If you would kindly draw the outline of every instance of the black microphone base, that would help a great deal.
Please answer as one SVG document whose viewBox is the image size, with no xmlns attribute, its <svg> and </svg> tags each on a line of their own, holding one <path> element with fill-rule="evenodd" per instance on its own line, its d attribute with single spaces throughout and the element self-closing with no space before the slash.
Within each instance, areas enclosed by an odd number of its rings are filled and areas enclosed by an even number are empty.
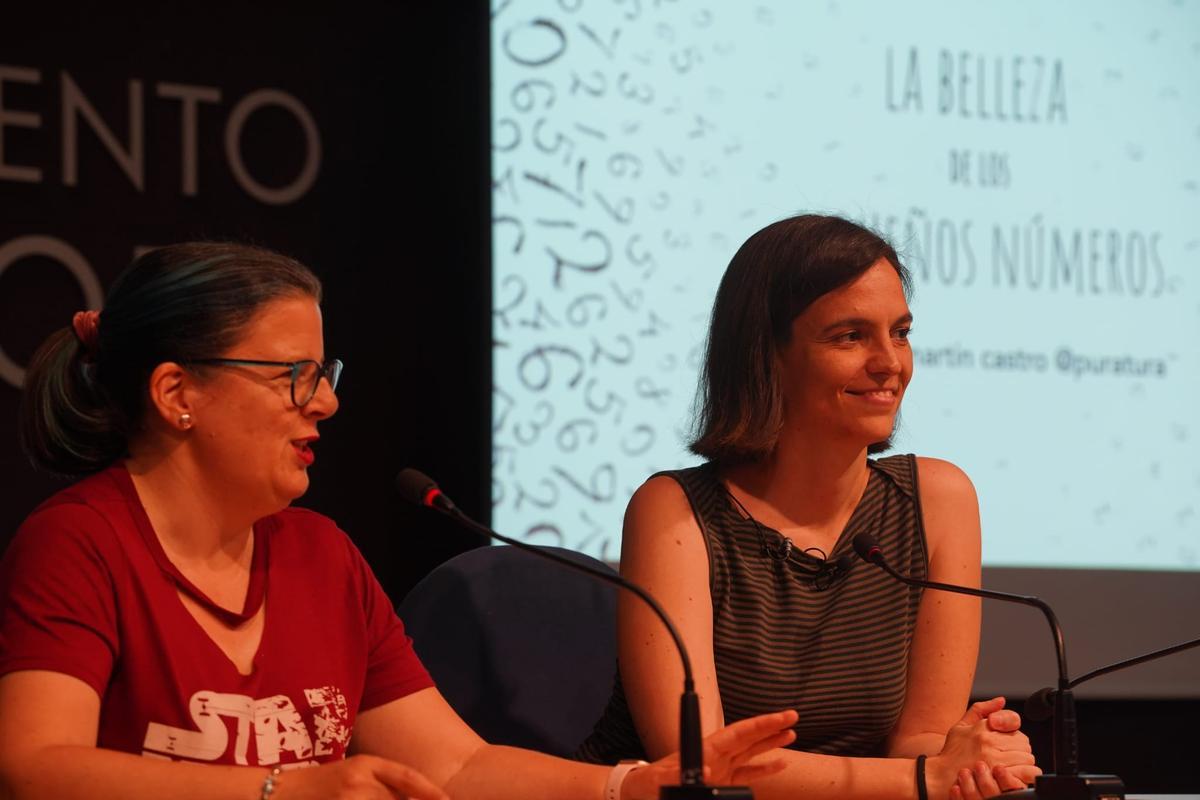
<svg viewBox="0 0 1200 800">
<path fill-rule="evenodd" d="M 1035 788 L 1012 792 L 1006 792 L 1002 795 L 1005 800 L 1019 800 L 1023 798 L 1035 798 L 1039 800 L 1125 800 L 1125 789 L 1121 779 L 1113 775 L 1096 775 L 1092 774 L 1064 775 L 1045 774 L 1037 777 Z"/>
<path fill-rule="evenodd" d="M 720 800 L 753 800 L 753 794 L 749 787 L 739 786 L 676 785 L 678 786 L 660 786 L 659 800 L 705 800 L 711 798 L 716 798 Z"/>
</svg>

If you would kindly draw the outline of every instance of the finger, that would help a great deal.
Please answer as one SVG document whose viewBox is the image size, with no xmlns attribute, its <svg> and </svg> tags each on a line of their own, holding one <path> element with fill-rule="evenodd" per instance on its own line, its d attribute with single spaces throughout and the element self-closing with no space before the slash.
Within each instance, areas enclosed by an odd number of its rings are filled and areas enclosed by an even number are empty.
<svg viewBox="0 0 1200 800">
<path fill-rule="evenodd" d="M 998 747 L 1004 750 L 1028 753 L 1032 753 L 1032 748 L 1028 737 L 1022 734 L 1009 734 L 1009 738 L 1005 738 Z"/>
<path fill-rule="evenodd" d="M 779 749 L 791 743 L 795 738 L 794 731 L 788 730 L 760 743 L 756 746 L 742 752 L 733 754 L 722 753 L 706 746 L 705 751 L 705 762 L 717 765 L 721 775 L 717 783 L 727 783 L 732 780 L 736 783 L 744 783 L 750 780 L 774 774 L 784 767 L 785 762 L 776 755 L 763 757 L 763 753 L 779 754 Z M 743 768 L 749 771 L 742 773 Z M 773 765 L 778 761 L 778 767 Z M 734 777 L 741 774 L 740 778 Z"/>
<path fill-rule="evenodd" d="M 1023 782 L 1005 766 L 996 765 L 992 771 L 993 777 L 1002 792 L 1023 789 L 1027 785 Z"/>
<path fill-rule="evenodd" d="M 963 800 L 963 796 L 961 788 L 956 784 L 950 787 L 948 795 L 950 800 Z"/>
<path fill-rule="evenodd" d="M 791 728 L 799 718 L 795 711 L 788 710 L 741 720 L 723 728 L 706 738 L 705 743 L 720 752 L 728 754 L 752 749 L 764 742 L 775 741 L 782 733 L 791 733 Z"/>
<path fill-rule="evenodd" d="M 798 713 L 791 709 L 782 711 L 750 717 L 733 723 L 725 727 L 719 733 L 727 732 L 742 736 L 748 736 L 754 738 L 759 738 L 794 726 L 798 720 Z"/>
<path fill-rule="evenodd" d="M 983 757 L 989 761 L 992 765 L 1013 766 L 1023 766 L 1033 765 L 1035 762 L 1035 756 L 1030 752 L 1019 750 L 999 750 L 990 748 L 983 753 Z"/>
<path fill-rule="evenodd" d="M 448 796 L 420 772 L 412 768 L 389 760 L 380 759 L 372 766 L 376 779 L 392 790 L 399 792 L 402 797 L 407 797 L 411 800 L 449 800 Z"/>
<path fill-rule="evenodd" d="M 998 748 L 1008 750 L 1031 751 L 1031 746 L 1029 738 L 1025 734 L 1018 731 L 1003 733 L 995 732 L 992 741 Z"/>
<path fill-rule="evenodd" d="M 1019 715 L 1014 711 L 1007 709 L 993 712 L 987 716 L 988 727 L 993 731 L 1006 732 L 1013 732 L 1020 729 L 1021 720 Z"/>
<path fill-rule="evenodd" d="M 1001 790 L 994 777 L 991 769 L 987 763 L 981 761 L 976 763 L 973 774 L 978 790 L 983 797 L 993 797 L 1000 794 Z"/>
<path fill-rule="evenodd" d="M 740 766 L 733 770 L 732 775 L 733 784 L 744 785 L 780 772 L 787 767 L 787 759 L 776 757 L 774 758 L 760 759 L 752 763 Z"/>
<path fill-rule="evenodd" d="M 1032 753 L 1012 750 L 996 750 L 988 748 L 978 755 L 992 766 L 1003 766 L 1012 768 L 1025 767 L 1031 767 L 1035 765 L 1035 758 Z"/>
<path fill-rule="evenodd" d="M 975 782 L 972 771 L 966 768 L 963 768 L 958 771 L 957 784 L 961 790 L 964 800 L 982 800 L 981 796 Z"/>
<path fill-rule="evenodd" d="M 989 700 L 973 703 L 967 710 L 959 724 L 973 725 L 987 718 L 990 714 L 1001 710 L 1005 704 L 1005 697 L 997 697 Z"/>
<path fill-rule="evenodd" d="M 998 766 L 995 768 L 1004 769 L 1014 782 L 1019 784 L 1018 789 L 1033 784 L 1038 776 L 1042 774 L 1042 769 L 1033 764 L 1028 765 Z"/>
<path fill-rule="evenodd" d="M 730 752 L 726 751 L 720 752 L 721 757 L 737 762 L 747 761 L 761 754 L 784 747 L 792 743 L 796 739 L 795 731 L 787 730 L 761 740 L 737 752 Z"/>
<path fill-rule="evenodd" d="M 1030 741 L 1026 735 L 1018 731 L 1007 732 L 987 731 L 984 735 L 983 743 L 985 747 L 998 751 L 1010 751 L 1031 752 Z"/>
<path fill-rule="evenodd" d="M 984 747 L 983 754 L 984 760 L 997 760 L 993 756 L 1000 757 L 1002 753 L 1032 753 L 1034 748 L 1030 746 L 1030 738 L 1023 733 L 1018 732 L 1008 733 L 1001 733 L 996 730 L 990 730 L 984 736 L 983 741 L 979 743 Z"/>
</svg>

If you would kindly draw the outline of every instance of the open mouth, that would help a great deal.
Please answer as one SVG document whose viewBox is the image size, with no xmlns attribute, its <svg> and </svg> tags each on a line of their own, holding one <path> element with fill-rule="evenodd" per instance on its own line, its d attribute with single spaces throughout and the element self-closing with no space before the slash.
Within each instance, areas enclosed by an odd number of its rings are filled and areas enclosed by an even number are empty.
<svg viewBox="0 0 1200 800">
<path fill-rule="evenodd" d="M 298 457 L 306 466 L 311 464 L 315 461 L 315 456 L 311 446 L 319 437 L 310 437 L 302 439 L 294 440 L 291 443 Z"/>
</svg>

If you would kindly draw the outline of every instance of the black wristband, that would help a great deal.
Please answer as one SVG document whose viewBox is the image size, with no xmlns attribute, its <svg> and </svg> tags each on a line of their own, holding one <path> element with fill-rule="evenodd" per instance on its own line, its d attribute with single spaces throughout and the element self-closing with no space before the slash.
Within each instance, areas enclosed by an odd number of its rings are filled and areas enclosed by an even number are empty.
<svg viewBox="0 0 1200 800">
<path fill-rule="evenodd" d="M 926 755 L 923 754 L 916 757 L 915 777 L 918 800 L 928 800 L 928 791 L 926 783 L 925 768 Z"/>
</svg>

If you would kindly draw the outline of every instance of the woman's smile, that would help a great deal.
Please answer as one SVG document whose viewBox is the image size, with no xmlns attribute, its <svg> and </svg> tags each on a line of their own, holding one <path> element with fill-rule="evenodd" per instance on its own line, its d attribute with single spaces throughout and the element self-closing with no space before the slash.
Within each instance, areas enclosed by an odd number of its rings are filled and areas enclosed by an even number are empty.
<svg viewBox="0 0 1200 800">
<path fill-rule="evenodd" d="M 846 389 L 845 393 L 873 406 L 883 409 L 890 409 L 894 408 L 899 398 L 899 389 L 887 388 L 856 390 Z"/>
</svg>

